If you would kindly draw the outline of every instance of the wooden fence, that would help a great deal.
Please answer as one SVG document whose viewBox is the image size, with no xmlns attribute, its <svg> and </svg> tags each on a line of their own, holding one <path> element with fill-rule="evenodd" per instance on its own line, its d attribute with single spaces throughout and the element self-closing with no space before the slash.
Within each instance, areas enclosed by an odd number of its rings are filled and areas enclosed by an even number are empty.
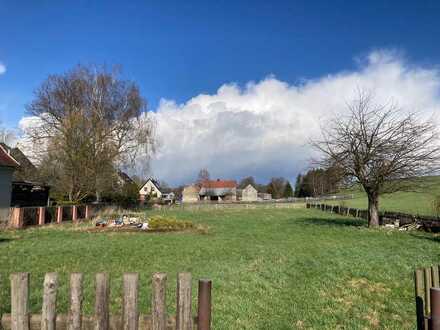
<svg viewBox="0 0 440 330">
<path fill-rule="evenodd" d="M 422 225 L 425 230 L 432 231 L 436 231 L 440 230 L 440 218 L 434 217 L 415 215 L 398 212 L 393 212 L 385 211 L 383 212 L 379 212 L 379 222 L 381 225 L 390 224 L 396 224 L 398 220 L 398 226 L 407 225 L 413 223 L 418 222 Z M 368 219 L 368 210 L 346 207 L 338 205 L 333 205 L 318 203 L 307 203 L 306 206 L 308 208 L 313 208 L 332 213 L 364 219 Z"/>
<path fill-rule="evenodd" d="M 164 330 L 168 329 L 187 330 L 193 329 L 204 330 L 209 330 L 211 326 L 211 288 L 212 284 L 210 280 L 198 280 L 198 316 L 192 317 L 192 278 L 190 273 L 179 273 L 177 279 L 176 317 L 167 315 L 166 300 L 166 285 L 167 275 L 163 273 L 155 273 L 152 277 L 152 296 L 151 315 L 139 314 L 139 273 L 124 273 L 123 280 L 122 315 L 110 315 L 109 308 L 110 284 L 108 273 L 96 273 L 95 294 L 95 311 L 93 316 L 84 316 L 82 312 L 83 290 L 83 275 L 79 273 L 72 273 L 70 277 L 70 307 L 67 315 L 57 314 L 56 306 L 57 302 L 58 277 L 57 273 L 47 273 L 44 278 L 43 289 L 43 298 L 41 314 L 29 314 L 29 273 L 15 273 L 10 275 L 11 285 L 11 314 L 4 314 L 1 320 L 2 330 L 32 330 L 36 329 L 53 330 L 57 329 L 80 330 L 108 330 L 134 330 L 141 329 Z"/>
<path fill-rule="evenodd" d="M 64 221 L 70 220 L 74 222 L 80 219 L 86 219 L 90 218 L 95 207 L 88 205 L 65 205 L 67 206 L 44 207 L 15 207 L 11 208 L 10 213 L 9 227 L 16 228 L 18 229 L 34 225 L 42 225 L 50 223 L 61 223 Z"/>
<path fill-rule="evenodd" d="M 440 294 L 439 265 L 427 268 L 419 269 L 415 271 L 414 279 L 415 285 L 415 300 L 416 304 L 417 326 L 417 330 L 440 330 Z"/>
</svg>

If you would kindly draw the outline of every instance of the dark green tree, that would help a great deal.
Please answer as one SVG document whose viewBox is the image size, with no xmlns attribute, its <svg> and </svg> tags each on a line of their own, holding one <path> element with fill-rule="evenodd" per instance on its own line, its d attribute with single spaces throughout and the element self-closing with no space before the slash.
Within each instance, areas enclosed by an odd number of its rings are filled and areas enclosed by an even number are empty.
<svg viewBox="0 0 440 330">
<path fill-rule="evenodd" d="M 294 197 L 293 196 L 293 190 L 291 185 L 289 181 L 287 181 L 286 185 L 285 185 L 283 197 L 286 198 Z"/>
</svg>

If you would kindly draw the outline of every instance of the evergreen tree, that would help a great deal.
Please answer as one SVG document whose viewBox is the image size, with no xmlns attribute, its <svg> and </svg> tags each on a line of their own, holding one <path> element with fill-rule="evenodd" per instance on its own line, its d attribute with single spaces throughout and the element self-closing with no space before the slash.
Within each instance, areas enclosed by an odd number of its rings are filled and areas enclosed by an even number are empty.
<svg viewBox="0 0 440 330">
<path fill-rule="evenodd" d="M 289 181 L 287 181 L 286 185 L 285 185 L 283 197 L 286 198 L 294 197 L 293 196 L 293 190 Z"/>
</svg>

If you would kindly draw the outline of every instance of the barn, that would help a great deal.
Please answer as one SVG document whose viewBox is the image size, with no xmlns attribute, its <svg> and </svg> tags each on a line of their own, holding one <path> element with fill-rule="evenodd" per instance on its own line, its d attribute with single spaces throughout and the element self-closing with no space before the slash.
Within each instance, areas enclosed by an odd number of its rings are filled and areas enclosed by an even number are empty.
<svg viewBox="0 0 440 330">
<path fill-rule="evenodd" d="M 199 192 L 200 200 L 219 201 L 237 201 L 237 184 L 235 180 L 222 180 L 218 179 L 216 180 L 206 180 L 201 183 L 201 187 Z"/>
</svg>

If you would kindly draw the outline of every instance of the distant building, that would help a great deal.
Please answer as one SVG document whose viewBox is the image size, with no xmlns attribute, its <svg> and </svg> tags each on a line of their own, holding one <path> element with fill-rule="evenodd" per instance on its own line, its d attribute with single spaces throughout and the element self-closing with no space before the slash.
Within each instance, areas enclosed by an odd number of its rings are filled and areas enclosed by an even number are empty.
<svg viewBox="0 0 440 330">
<path fill-rule="evenodd" d="M 12 181 L 11 206 L 14 207 L 26 207 L 47 206 L 49 201 L 50 186 L 45 185 L 40 183 L 25 181 Z"/>
<path fill-rule="evenodd" d="M 7 223 L 9 220 L 9 215 L 11 200 L 11 194 L 13 174 L 15 169 L 20 165 L 5 149 L 4 147 L 0 145 L 0 223 Z"/>
<path fill-rule="evenodd" d="M 268 200 L 272 200 L 272 195 L 269 193 L 258 193 L 258 200 L 264 200 L 262 201 Z"/>
<path fill-rule="evenodd" d="M 258 199 L 258 191 L 250 184 L 249 183 L 241 192 L 241 200 L 244 201 L 257 201 Z"/>
<path fill-rule="evenodd" d="M 199 187 L 195 185 L 185 186 L 182 192 L 182 201 L 183 203 L 187 203 L 198 202 L 199 200 L 199 195 L 200 187 Z"/>
<path fill-rule="evenodd" d="M 155 180 L 151 178 L 150 177 L 140 189 L 139 192 L 139 198 L 141 202 L 149 199 L 150 198 L 161 198 L 163 193 L 164 193 L 161 189 L 159 183 Z"/>
<path fill-rule="evenodd" d="M 236 181 L 232 180 L 222 180 L 218 179 L 216 180 L 206 180 L 201 183 L 201 187 L 199 192 L 200 200 L 221 201 L 237 201 L 237 186 Z"/>
</svg>

